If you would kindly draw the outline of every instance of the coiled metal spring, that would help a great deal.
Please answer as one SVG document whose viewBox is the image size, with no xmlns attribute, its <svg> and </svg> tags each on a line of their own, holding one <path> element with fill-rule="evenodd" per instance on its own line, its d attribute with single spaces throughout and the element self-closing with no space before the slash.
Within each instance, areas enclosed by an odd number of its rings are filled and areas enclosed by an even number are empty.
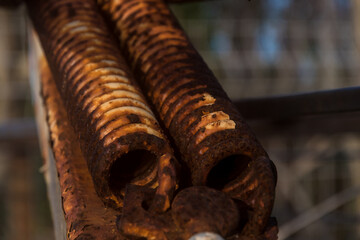
<svg viewBox="0 0 360 240">
<path fill-rule="evenodd" d="M 34 24 L 39 36 L 58 88 L 70 119 L 81 140 L 82 151 L 87 161 L 97 192 L 106 203 L 116 208 L 122 207 L 122 201 L 125 185 L 129 183 L 152 187 L 158 186 L 158 161 L 165 161 L 171 165 L 174 160 L 171 149 L 142 93 L 135 82 L 114 41 L 98 11 L 95 2 L 91 1 L 75 0 L 46 0 L 29 1 L 28 8 Z M 174 186 L 173 182 L 170 187 Z"/>
<path fill-rule="evenodd" d="M 162 0 L 111 0 L 105 1 L 98 0 L 105 14 L 111 19 L 120 43 L 121 48 L 144 90 L 155 106 L 163 123 L 170 133 L 181 153 L 182 159 L 187 165 L 191 172 L 192 184 L 197 185 L 207 185 L 227 192 L 233 197 L 243 201 L 255 211 L 250 214 L 250 220 L 244 230 L 244 234 L 259 234 L 263 232 L 270 216 L 273 204 L 276 178 L 276 171 L 264 150 L 258 142 L 236 108 L 231 102 L 212 73 L 192 45 L 167 6 Z"/>
</svg>

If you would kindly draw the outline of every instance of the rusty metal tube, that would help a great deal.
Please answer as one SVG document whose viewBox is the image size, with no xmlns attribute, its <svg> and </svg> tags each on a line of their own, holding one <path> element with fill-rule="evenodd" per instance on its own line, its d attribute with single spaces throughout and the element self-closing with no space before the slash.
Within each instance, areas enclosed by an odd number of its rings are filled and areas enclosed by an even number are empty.
<svg viewBox="0 0 360 240">
<path fill-rule="evenodd" d="M 40 39 L 43 48 L 56 82 L 57 87 L 67 111 L 70 120 L 80 140 L 81 148 L 88 165 L 97 193 L 107 205 L 117 208 L 121 208 L 126 184 L 130 183 L 154 188 L 158 186 L 158 171 L 162 161 L 172 165 L 174 160 L 172 150 L 158 123 L 122 57 L 114 40 L 100 14 L 94 1 L 85 0 L 29 0 L 27 4 L 32 21 Z M 163 194 L 170 194 L 176 183 L 170 182 L 167 189 L 162 188 Z M 162 180 L 170 180 L 163 176 Z"/>
<path fill-rule="evenodd" d="M 87 170 L 86 162 L 82 155 L 80 148 L 73 130 L 68 120 L 66 112 L 45 59 L 40 62 L 41 74 L 41 93 L 45 107 L 46 113 L 46 118 L 49 129 L 49 137 L 52 143 L 52 149 L 54 156 L 59 182 L 62 200 L 62 206 L 63 212 L 66 222 L 66 235 L 68 240 L 82 239 L 86 239 L 90 236 L 94 239 L 114 239 L 118 240 L 122 239 L 116 232 L 116 216 L 118 212 L 110 208 L 106 208 L 96 194 L 89 172 Z M 46 140 L 44 148 L 49 146 Z M 47 159 L 47 161 L 52 161 L 52 159 Z M 48 157 L 50 155 L 44 154 Z"/>
<path fill-rule="evenodd" d="M 161 0 L 99 0 L 98 2 L 114 26 L 123 52 L 147 95 L 154 105 L 160 117 L 180 151 L 183 159 L 191 171 L 192 184 L 197 185 L 209 185 L 227 192 L 233 197 L 245 202 L 252 210 L 249 222 L 243 231 L 245 235 L 259 234 L 264 231 L 273 206 L 276 176 L 276 171 L 268 156 L 253 134 L 212 73 L 190 42 L 166 4 Z"/>
</svg>

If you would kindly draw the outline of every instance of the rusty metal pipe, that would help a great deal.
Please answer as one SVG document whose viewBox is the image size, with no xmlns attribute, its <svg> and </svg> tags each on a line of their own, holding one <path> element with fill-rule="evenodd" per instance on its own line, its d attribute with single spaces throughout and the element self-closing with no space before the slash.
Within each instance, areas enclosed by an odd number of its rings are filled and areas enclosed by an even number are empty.
<svg viewBox="0 0 360 240">
<path fill-rule="evenodd" d="M 49 129 L 49 137 L 52 144 L 52 148 L 59 180 L 60 189 L 62 200 L 62 206 L 63 212 L 66 222 L 66 235 L 68 240 L 83 239 L 88 239 L 90 235 L 92 239 L 112 239 L 120 240 L 124 239 L 117 233 L 115 223 L 118 212 L 113 209 L 104 207 L 103 203 L 98 197 L 96 193 L 87 168 L 86 162 L 82 155 L 79 144 L 77 141 L 76 136 L 68 120 L 67 114 L 65 110 L 50 71 L 44 58 L 40 63 L 41 73 L 41 93 L 45 107 L 46 113 L 46 118 Z M 48 143 L 46 140 L 44 148 L 49 148 Z M 47 153 L 44 157 L 50 157 Z M 50 158 L 46 161 L 52 161 Z"/>
<path fill-rule="evenodd" d="M 250 220 L 241 233 L 249 236 L 258 235 L 263 232 L 267 224 L 273 206 L 276 177 L 276 171 L 268 156 L 236 108 L 231 102 L 211 71 L 191 44 L 175 18 L 163 0 L 99 0 L 98 2 L 114 26 L 123 52 L 140 82 L 148 97 L 152 102 L 165 126 L 169 131 L 181 153 L 182 159 L 187 165 L 191 172 L 192 184 L 197 185 L 208 185 L 223 190 L 233 197 L 245 202 L 250 207 Z"/>
<path fill-rule="evenodd" d="M 37 32 L 63 102 L 65 106 L 70 120 L 80 140 L 81 148 L 87 162 L 97 193 L 107 205 L 117 208 L 121 208 L 126 184 L 130 183 L 154 188 L 168 181 L 165 187 L 158 188 L 158 195 L 162 195 L 161 208 L 167 208 L 170 204 L 169 197 L 175 186 L 173 166 L 174 160 L 172 150 L 158 123 L 122 57 L 114 40 L 100 14 L 94 1 L 85 0 L 28 0 L 27 5 L 32 21 Z M 167 173 L 173 176 L 163 176 L 160 171 L 165 163 L 172 170 Z"/>
</svg>

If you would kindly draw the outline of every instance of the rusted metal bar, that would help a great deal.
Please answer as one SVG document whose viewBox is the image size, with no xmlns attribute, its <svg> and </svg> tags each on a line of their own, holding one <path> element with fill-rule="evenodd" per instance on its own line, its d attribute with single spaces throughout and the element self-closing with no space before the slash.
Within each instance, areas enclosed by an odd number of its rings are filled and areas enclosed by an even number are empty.
<svg viewBox="0 0 360 240">
<path fill-rule="evenodd" d="M 34 0 L 29 0 L 27 4 L 32 21 L 37 32 L 54 77 L 69 118 L 80 141 L 82 152 L 87 161 L 97 193 L 107 205 L 116 209 L 122 207 L 126 183 L 156 188 L 160 184 L 155 200 L 157 207 L 164 210 L 169 207 L 171 195 L 175 187 L 175 180 L 174 159 L 172 151 L 155 118 L 133 78 L 101 16 L 94 1 L 72 0 Z M 163 174 L 164 166 L 167 167 L 167 174 Z"/>
<path fill-rule="evenodd" d="M 295 94 L 291 95 L 275 96 L 260 98 L 239 99 L 235 103 L 238 108 L 243 110 L 242 113 L 246 119 L 255 120 L 297 119 L 301 117 L 318 115 L 333 114 L 333 113 L 340 114 L 346 112 L 356 112 L 360 110 L 360 87 L 346 87 L 348 88 L 343 88 L 313 92 Z"/>
<path fill-rule="evenodd" d="M 46 109 L 47 119 L 53 151 L 59 179 L 62 201 L 62 205 L 66 221 L 67 235 L 67 239 L 126 239 L 117 234 L 116 227 L 116 218 L 117 212 L 110 208 L 106 208 L 96 194 L 93 183 L 90 176 L 85 159 L 83 158 L 77 138 L 69 122 L 59 94 L 46 63 L 46 61 L 42 61 L 41 70 L 42 93 Z"/>
<path fill-rule="evenodd" d="M 232 197 L 245 203 L 249 208 L 248 214 L 249 220 L 241 231 L 241 235 L 255 238 L 263 234 L 268 223 L 273 205 L 276 180 L 276 170 L 268 156 L 223 90 L 212 73 L 192 45 L 167 6 L 163 0 L 113 0 L 103 1 L 99 0 L 100 5 L 115 27 L 121 48 L 148 97 L 154 105 L 164 125 L 169 131 L 181 153 L 182 159 L 190 170 L 192 185 L 205 185 L 222 190 Z"/>
</svg>

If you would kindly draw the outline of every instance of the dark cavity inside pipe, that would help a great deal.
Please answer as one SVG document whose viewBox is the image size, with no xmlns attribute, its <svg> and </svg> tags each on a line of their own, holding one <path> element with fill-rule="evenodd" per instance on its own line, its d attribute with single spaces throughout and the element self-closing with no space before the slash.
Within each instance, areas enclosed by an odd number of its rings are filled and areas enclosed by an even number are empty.
<svg viewBox="0 0 360 240">
<path fill-rule="evenodd" d="M 137 179 L 141 179 L 149 175 L 156 166 L 157 162 L 157 156 L 149 151 L 145 150 L 133 150 L 122 156 L 115 161 L 110 170 L 109 185 L 111 191 L 116 195 L 120 194 L 122 189 L 124 189 L 127 184 L 136 182 Z"/>
<path fill-rule="evenodd" d="M 236 179 L 241 173 L 241 172 L 245 170 L 248 164 L 251 160 L 249 156 L 243 155 L 232 155 L 223 159 L 216 164 L 210 171 L 207 177 L 207 186 L 220 190 L 227 184 L 232 181 Z"/>
</svg>

